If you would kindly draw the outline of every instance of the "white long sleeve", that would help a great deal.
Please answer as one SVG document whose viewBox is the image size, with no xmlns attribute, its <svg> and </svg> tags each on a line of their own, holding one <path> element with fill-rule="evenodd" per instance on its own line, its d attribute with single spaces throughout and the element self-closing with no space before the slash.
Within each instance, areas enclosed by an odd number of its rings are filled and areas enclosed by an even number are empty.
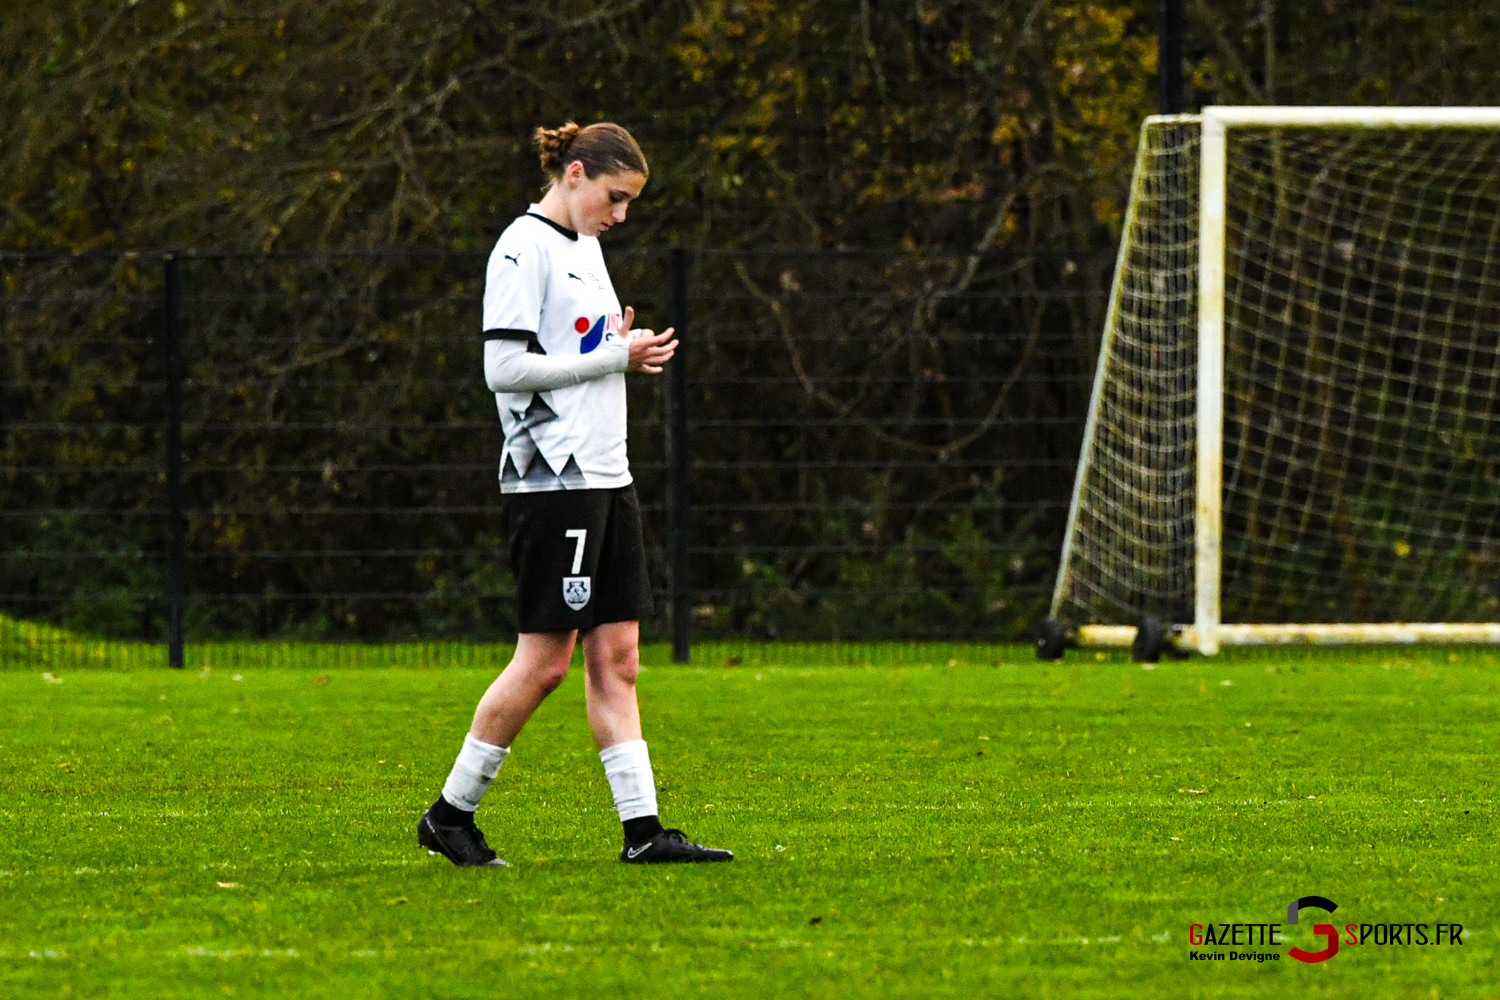
<svg viewBox="0 0 1500 1000">
<path fill-rule="evenodd" d="M 622 337 L 611 337 L 588 354 L 572 357 L 556 357 L 528 352 L 525 342 L 496 339 L 484 341 L 484 370 L 487 387 L 495 393 L 516 393 L 544 391 L 575 385 L 613 373 L 626 371 L 629 366 L 629 341 Z"/>
</svg>

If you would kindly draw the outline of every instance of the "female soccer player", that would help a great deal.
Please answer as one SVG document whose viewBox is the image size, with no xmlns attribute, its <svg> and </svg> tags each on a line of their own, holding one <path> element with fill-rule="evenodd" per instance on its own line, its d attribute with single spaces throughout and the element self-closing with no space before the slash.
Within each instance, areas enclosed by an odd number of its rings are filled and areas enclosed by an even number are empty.
<svg viewBox="0 0 1500 1000">
<path fill-rule="evenodd" d="M 597 236 L 626 219 L 627 208 L 646 184 L 649 166 L 627 130 L 606 122 L 582 128 L 571 122 L 555 130 L 538 128 L 534 138 L 549 182 L 542 199 L 504 229 L 489 259 L 483 303 L 484 372 L 495 395 L 505 440 L 500 472 L 503 509 L 516 583 L 520 635 L 513 658 L 484 694 L 442 793 L 417 824 L 419 844 L 461 866 L 504 866 L 475 824 L 474 813 L 532 712 L 566 677 L 576 641 L 583 641 L 588 719 L 624 830 L 623 862 L 731 861 L 732 852 L 703 847 L 659 823 L 653 773 L 642 733 L 635 688 L 639 665 L 639 620 L 652 611 L 638 504 L 627 463 L 625 371 L 659 374 L 678 346 L 672 331 L 632 330 L 633 308 L 621 308 L 605 267 Z"/>
</svg>

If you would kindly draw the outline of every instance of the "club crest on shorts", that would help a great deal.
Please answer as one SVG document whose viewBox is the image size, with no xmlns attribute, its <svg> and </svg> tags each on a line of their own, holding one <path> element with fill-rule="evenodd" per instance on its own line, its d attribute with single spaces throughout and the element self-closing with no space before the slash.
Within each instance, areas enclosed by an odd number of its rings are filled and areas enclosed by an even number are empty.
<svg viewBox="0 0 1500 1000">
<path fill-rule="evenodd" d="M 563 578 L 562 583 L 563 598 L 568 607 L 575 611 L 581 610 L 589 601 L 591 597 L 591 576 L 570 576 Z"/>
</svg>

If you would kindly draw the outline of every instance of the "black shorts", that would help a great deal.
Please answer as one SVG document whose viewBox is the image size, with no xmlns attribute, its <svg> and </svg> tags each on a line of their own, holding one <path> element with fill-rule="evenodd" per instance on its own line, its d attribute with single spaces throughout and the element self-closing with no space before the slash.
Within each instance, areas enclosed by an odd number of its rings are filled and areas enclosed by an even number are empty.
<svg viewBox="0 0 1500 1000">
<path fill-rule="evenodd" d="M 654 611 L 647 570 L 639 503 L 633 485 L 616 489 L 566 490 L 503 495 L 503 514 L 517 590 L 518 631 L 522 633 L 580 630 L 607 623 L 642 620 Z"/>
</svg>

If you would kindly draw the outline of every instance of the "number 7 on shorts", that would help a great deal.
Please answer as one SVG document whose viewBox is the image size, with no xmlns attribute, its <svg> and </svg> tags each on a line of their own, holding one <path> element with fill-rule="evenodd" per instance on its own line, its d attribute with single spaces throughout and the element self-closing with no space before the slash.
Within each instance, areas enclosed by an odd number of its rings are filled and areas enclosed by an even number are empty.
<svg viewBox="0 0 1500 1000">
<path fill-rule="evenodd" d="M 587 529 L 569 529 L 564 532 L 566 538 L 575 539 L 575 547 L 572 566 L 572 575 L 564 576 L 562 580 L 562 588 L 564 603 L 573 611 L 578 611 L 588 604 L 591 596 L 591 577 L 579 575 L 583 561 L 587 533 Z"/>
<path fill-rule="evenodd" d="M 565 531 L 565 537 L 575 539 L 575 548 L 571 571 L 571 575 L 578 575 L 581 569 L 584 555 L 587 529 L 570 529 Z"/>
</svg>

